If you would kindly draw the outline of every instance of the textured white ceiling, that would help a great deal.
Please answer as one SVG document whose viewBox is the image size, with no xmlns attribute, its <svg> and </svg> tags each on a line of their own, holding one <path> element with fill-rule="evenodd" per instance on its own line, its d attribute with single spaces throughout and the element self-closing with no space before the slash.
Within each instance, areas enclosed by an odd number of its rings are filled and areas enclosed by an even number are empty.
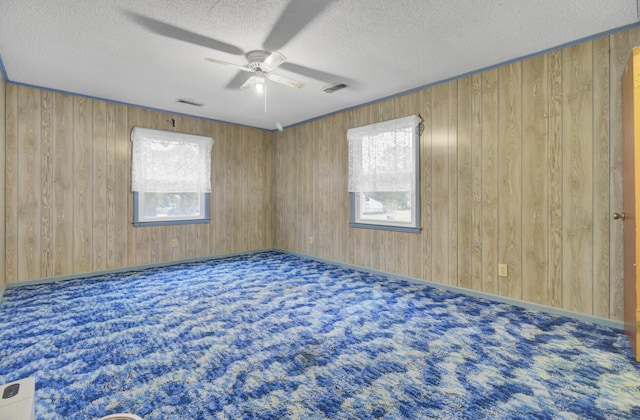
<svg viewBox="0 0 640 420">
<path fill-rule="evenodd" d="M 293 124 L 465 74 L 638 22 L 638 0 L 322 0 L 145 0 L 0 0 L 0 59 L 9 81 L 174 112 L 267 129 Z M 207 62 L 206 56 L 245 66 L 245 52 L 257 49 L 278 50 L 289 60 L 273 72 L 305 83 L 305 88 L 299 90 L 269 82 L 266 113 L 263 97 L 237 88 L 251 74 Z M 328 95 L 322 88 L 336 82 L 345 82 L 349 87 Z M 199 108 L 176 102 L 181 97 L 205 104 Z"/>
</svg>

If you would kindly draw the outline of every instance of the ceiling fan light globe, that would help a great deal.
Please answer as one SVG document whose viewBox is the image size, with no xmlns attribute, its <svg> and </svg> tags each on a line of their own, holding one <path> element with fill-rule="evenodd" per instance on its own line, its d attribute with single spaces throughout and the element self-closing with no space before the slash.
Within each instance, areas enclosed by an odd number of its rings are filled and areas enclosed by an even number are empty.
<svg viewBox="0 0 640 420">
<path fill-rule="evenodd" d="M 258 70 L 255 77 L 254 84 L 255 89 L 258 94 L 262 94 L 264 92 L 265 82 L 265 75 L 263 71 L 259 70 Z"/>
</svg>

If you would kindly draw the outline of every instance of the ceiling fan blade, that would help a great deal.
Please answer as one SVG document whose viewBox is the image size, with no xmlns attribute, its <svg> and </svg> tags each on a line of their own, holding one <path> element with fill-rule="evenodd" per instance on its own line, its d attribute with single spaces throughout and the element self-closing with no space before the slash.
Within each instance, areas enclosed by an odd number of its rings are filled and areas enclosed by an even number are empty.
<svg viewBox="0 0 640 420">
<path fill-rule="evenodd" d="M 355 83 L 353 80 L 334 74 L 326 72 L 300 65 L 291 62 L 287 62 L 282 64 L 281 69 L 289 71 L 306 77 L 330 83 L 338 81 L 347 83 L 352 87 Z"/>
<path fill-rule="evenodd" d="M 248 89 L 252 87 L 254 83 L 254 80 L 256 76 L 252 76 L 244 82 L 240 88 L 240 89 L 244 90 Z"/>
<path fill-rule="evenodd" d="M 261 66 L 260 66 L 263 71 L 268 72 L 272 71 L 286 61 L 286 57 L 282 54 L 278 52 L 272 52 L 263 62 Z"/>
<path fill-rule="evenodd" d="M 205 60 L 210 62 L 212 63 L 219 64 L 227 66 L 231 66 L 247 72 L 253 72 L 253 70 L 248 67 L 235 64 L 211 58 L 205 58 Z"/>
<path fill-rule="evenodd" d="M 224 42 L 219 41 L 178 27 L 173 25 L 131 12 L 126 12 L 134 21 L 151 32 L 167 37 L 208 48 L 236 55 L 243 55 L 244 51 L 239 48 Z"/>
<path fill-rule="evenodd" d="M 240 89 L 243 84 L 251 77 L 246 74 L 247 73 L 242 72 L 238 72 L 225 86 L 225 89 L 230 90 L 235 90 Z"/>
<path fill-rule="evenodd" d="M 272 51 L 279 50 L 298 34 L 301 30 L 318 16 L 329 5 L 336 0 L 311 0 L 303 1 L 291 0 L 279 18 L 271 32 L 268 36 L 264 43 L 264 48 Z"/>
<path fill-rule="evenodd" d="M 304 83 L 295 80 L 287 77 L 275 74 L 269 73 L 271 74 L 266 74 L 266 76 L 269 80 L 291 87 L 299 89 L 304 87 Z"/>
</svg>

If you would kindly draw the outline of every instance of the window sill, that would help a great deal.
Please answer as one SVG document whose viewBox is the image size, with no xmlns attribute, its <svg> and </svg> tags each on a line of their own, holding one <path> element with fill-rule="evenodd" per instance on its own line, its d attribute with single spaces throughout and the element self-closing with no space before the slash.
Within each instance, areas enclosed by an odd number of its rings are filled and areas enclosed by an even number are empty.
<svg viewBox="0 0 640 420">
<path fill-rule="evenodd" d="M 144 222 L 134 221 L 133 224 L 134 227 L 141 227 L 162 226 L 173 225 L 196 224 L 205 224 L 210 222 L 210 219 L 201 219 L 181 220 L 159 221 L 152 221 Z"/>
<path fill-rule="evenodd" d="M 395 226 L 375 224 L 362 223 L 350 222 L 349 224 L 351 228 L 357 228 L 378 230 L 391 231 L 409 233 L 418 234 L 422 231 L 420 227 L 411 227 Z"/>
</svg>

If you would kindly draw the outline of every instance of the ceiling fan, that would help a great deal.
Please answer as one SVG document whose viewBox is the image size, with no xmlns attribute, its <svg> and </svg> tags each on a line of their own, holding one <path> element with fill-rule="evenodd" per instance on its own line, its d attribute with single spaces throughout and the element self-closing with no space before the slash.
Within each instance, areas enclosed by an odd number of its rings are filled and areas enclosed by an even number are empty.
<svg viewBox="0 0 640 420">
<path fill-rule="evenodd" d="M 237 67 L 241 70 L 255 73 L 248 81 L 238 77 L 234 78 L 228 86 L 235 88 L 239 85 L 249 83 L 245 88 L 249 87 L 260 77 L 279 83 L 298 88 L 304 87 L 302 83 L 271 72 L 282 64 L 282 69 L 313 79 L 329 82 L 345 78 L 340 76 L 286 61 L 286 56 L 276 51 L 281 49 L 311 22 L 336 0 L 308 0 L 304 1 L 288 0 L 287 4 L 262 45 L 263 50 L 255 50 L 247 52 L 236 46 L 180 27 L 145 16 L 130 12 L 125 13 L 135 22 L 152 32 L 163 36 L 200 46 L 234 55 L 244 55 L 248 60 L 248 65 L 242 66 L 211 58 L 206 59 L 214 63 Z"/>
<path fill-rule="evenodd" d="M 247 52 L 248 65 L 244 66 L 224 61 L 211 58 L 204 59 L 212 63 L 235 67 L 243 71 L 253 73 L 255 73 L 241 85 L 241 89 L 255 88 L 257 93 L 262 93 L 265 88 L 266 79 L 291 87 L 299 89 L 304 87 L 304 83 L 284 76 L 272 73 L 275 69 L 285 62 L 286 58 L 283 54 L 276 51 L 270 52 L 263 50 L 255 50 Z"/>
</svg>

